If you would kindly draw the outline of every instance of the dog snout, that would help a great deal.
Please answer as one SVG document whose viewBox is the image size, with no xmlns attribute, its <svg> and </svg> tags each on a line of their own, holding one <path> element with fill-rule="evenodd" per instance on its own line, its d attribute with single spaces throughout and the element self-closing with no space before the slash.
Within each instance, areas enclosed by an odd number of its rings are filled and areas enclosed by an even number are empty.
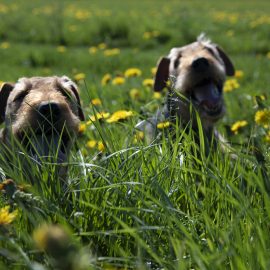
<svg viewBox="0 0 270 270">
<path fill-rule="evenodd" d="M 60 116 L 60 111 L 61 113 L 60 107 L 57 103 L 53 102 L 42 102 L 38 107 L 37 112 L 38 110 L 39 115 L 43 117 L 55 119 Z"/>
<path fill-rule="evenodd" d="M 209 62 L 206 58 L 202 57 L 200 57 L 196 59 L 192 62 L 192 68 L 197 72 L 202 72 L 206 70 L 209 66 Z"/>
</svg>

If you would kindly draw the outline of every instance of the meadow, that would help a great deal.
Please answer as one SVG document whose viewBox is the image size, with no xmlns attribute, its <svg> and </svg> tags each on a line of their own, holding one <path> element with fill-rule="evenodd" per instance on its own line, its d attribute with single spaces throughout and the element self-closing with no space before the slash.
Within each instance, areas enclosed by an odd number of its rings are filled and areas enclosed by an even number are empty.
<svg viewBox="0 0 270 270">
<path fill-rule="evenodd" d="M 81 124 L 77 147 L 73 151 L 70 159 L 68 185 L 64 190 L 53 173 L 54 167 L 45 163 L 41 172 L 34 165 L 31 169 L 38 181 L 31 182 L 15 153 L 12 164 L 5 163 L 5 156 L 0 152 L 0 166 L 14 181 L 3 179 L 0 188 L 0 269 L 192 269 L 270 269 L 270 252 L 270 185 L 269 181 L 270 107 L 269 99 L 270 81 L 270 6 L 269 1 L 195 1 L 164 0 L 124 1 L 119 0 L 41 1 L 0 0 L 0 80 L 13 82 L 24 76 L 36 76 L 67 75 L 79 85 L 86 121 Z M 153 92 L 152 88 L 156 65 L 160 57 L 166 55 L 172 47 L 179 47 L 194 41 L 202 31 L 223 48 L 232 60 L 237 71 L 233 78 L 228 78 L 224 91 L 227 113 L 217 127 L 230 143 L 232 152 L 238 156 L 237 160 L 218 149 L 205 156 L 203 137 L 199 145 L 195 144 L 193 131 L 185 132 L 179 127 L 174 138 L 164 136 L 165 128 L 160 130 L 160 138 L 147 145 L 144 134 L 133 129 L 136 123 L 154 113 L 165 100 L 166 90 L 159 94 Z"/>
</svg>

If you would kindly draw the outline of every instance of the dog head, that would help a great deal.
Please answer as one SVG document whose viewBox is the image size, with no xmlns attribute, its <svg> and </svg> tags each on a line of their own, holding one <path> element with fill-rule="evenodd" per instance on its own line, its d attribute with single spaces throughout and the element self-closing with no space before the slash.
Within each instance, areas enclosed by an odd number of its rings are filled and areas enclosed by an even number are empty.
<svg viewBox="0 0 270 270">
<path fill-rule="evenodd" d="M 4 143 L 10 143 L 10 138 L 13 136 L 23 145 L 29 154 L 35 158 L 57 155 L 57 161 L 62 162 L 67 161 L 68 152 L 77 133 L 80 120 L 85 120 L 81 106 L 77 86 L 67 76 L 61 77 L 43 77 L 21 78 L 16 84 L 4 83 L 0 91 L 0 123 L 5 122 L 5 127 L 3 133 L 3 139 Z"/>
<path fill-rule="evenodd" d="M 187 100 L 191 102 L 198 112 L 204 125 L 211 126 L 225 114 L 225 107 L 223 99 L 223 86 L 227 76 L 234 76 L 234 67 L 230 59 L 220 47 L 201 35 L 195 42 L 180 48 L 173 48 L 167 57 L 163 57 L 160 61 L 158 65 L 154 86 L 154 91 L 160 91 L 165 87 L 169 77 L 173 83 L 172 87 L 176 93 L 175 97 L 179 92 Z M 189 110 L 186 102 L 183 102 L 183 99 L 177 97 L 178 103 L 178 107 L 174 108 L 180 117 L 186 122 L 188 122 L 190 118 Z"/>
</svg>

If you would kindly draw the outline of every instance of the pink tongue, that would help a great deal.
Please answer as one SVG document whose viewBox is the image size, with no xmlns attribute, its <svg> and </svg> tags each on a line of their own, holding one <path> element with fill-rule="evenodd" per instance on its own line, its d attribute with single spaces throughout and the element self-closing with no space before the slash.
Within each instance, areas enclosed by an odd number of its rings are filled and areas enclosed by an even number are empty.
<svg viewBox="0 0 270 270">
<path fill-rule="evenodd" d="M 221 96 L 218 90 L 216 85 L 214 83 L 210 82 L 210 83 L 201 86 L 195 87 L 195 88 L 193 93 L 200 105 L 204 105 L 210 108 L 213 108 L 217 106 L 220 101 Z"/>
</svg>

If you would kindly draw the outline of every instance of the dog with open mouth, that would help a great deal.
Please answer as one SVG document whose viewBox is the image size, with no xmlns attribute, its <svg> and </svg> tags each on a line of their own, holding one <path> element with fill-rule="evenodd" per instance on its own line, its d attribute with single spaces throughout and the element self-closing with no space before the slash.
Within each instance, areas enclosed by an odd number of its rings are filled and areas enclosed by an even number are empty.
<svg viewBox="0 0 270 270">
<path fill-rule="evenodd" d="M 227 76 L 233 76 L 235 72 L 234 67 L 230 59 L 222 49 L 217 45 L 213 43 L 202 34 L 197 39 L 197 41 L 182 47 L 172 49 L 167 57 L 163 57 L 159 62 L 154 83 L 154 90 L 159 92 L 166 86 L 169 90 L 167 101 L 163 109 L 154 116 L 137 124 L 136 128 L 145 132 L 149 142 L 154 139 L 157 134 L 157 123 L 164 121 L 169 121 L 175 123 L 177 118 L 183 126 L 190 124 L 195 131 L 197 130 L 197 121 L 191 121 L 194 115 L 190 109 L 190 104 L 198 112 L 205 136 L 210 141 L 213 136 L 219 140 L 225 141 L 222 137 L 214 128 L 217 121 L 221 119 L 225 113 L 225 106 L 223 96 L 223 86 Z M 169 80 L 173 83 L 168 87 Z"/>
<path fill-rule="evenodd" d="M 0 141 L 9 149 L 13 147 L 15 141 L 20 144 L 28 155 L 35 161 L 39 162 L 45 160 L 61 164 L 67 162 L 70 150 L 75 140 L 78 130 L 80 120 L 84 120 L 84 115 L 82 109 L 77 86 L 72 80 L 65 76 L 60 77 L 54 76 L 52 77 L 42 77 L 20 78 L 16 84 L 6 83 L 3 84 L 0 91 L 0 124 L 4 122 L 5 125 L 0 134 Z"/>
</svg>

